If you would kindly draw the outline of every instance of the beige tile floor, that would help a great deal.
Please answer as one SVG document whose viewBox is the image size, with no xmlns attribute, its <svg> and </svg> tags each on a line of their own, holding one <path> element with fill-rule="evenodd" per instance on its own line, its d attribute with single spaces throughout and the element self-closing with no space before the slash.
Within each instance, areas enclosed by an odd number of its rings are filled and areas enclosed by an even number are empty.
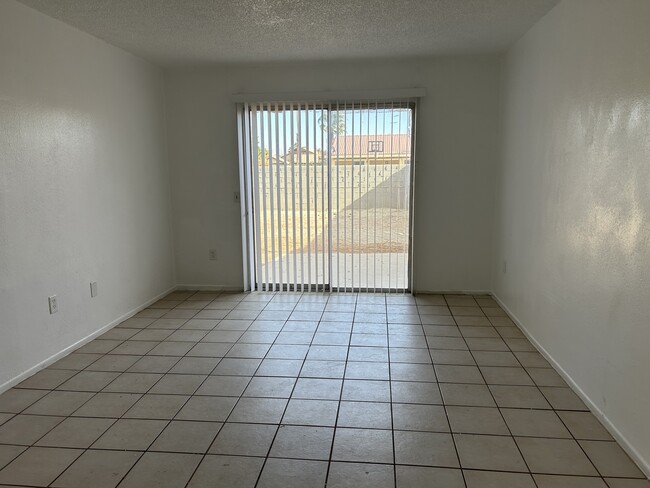
<svg viewBox="0 0 650 488">
<path fill-rule="evenodd" d="M 491 298 L 482 296 L 436 296 L 266 293 L 244 294 L 176 292 L 0 396 L 0 486 L 109 487 L 216 487 L 301 488 L 318 487 L 501 488 L 649 488 L 650 484 L 612 438 Z"/>
</svg>

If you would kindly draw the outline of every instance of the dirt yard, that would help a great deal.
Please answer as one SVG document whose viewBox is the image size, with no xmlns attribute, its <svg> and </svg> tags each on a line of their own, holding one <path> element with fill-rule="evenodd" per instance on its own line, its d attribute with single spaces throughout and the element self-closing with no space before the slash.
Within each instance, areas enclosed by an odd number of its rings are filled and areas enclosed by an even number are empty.
<svg viewBox="0 0 650 488">
<path fill-rule="evenodd" d="M 350 253 L 400 253 L 407 252 L 409 226 L 407 210 L 384 208 L 345 210 L 333 216 L 332 229 L 332 251 Z M 296 232 L 294 247 L 293 223 L 293 213 L 286 214 L 282 211 L 280 215 L 281 236 L 271 234 L 271 223 L 269 219 L 266 231 L 267 248 L 263 247 L 265 239 L 263 229 L 260 238 L 263 262 L 270 262 L 277 258 L 281 249 L 283 254 L 294 252 L 294 248 L 299 252 L 307 252 L 308 248 L 313 252 L 326 250 L 328 245 L 327 215 L 322 213 L 308 215 L 306 211 L 302 213 L 302 242 L 300 234 L 300 213 L 296 214 Z M 274 219 L 277 230 L 277 213 Z M 308 219 L 309 223 L 309 241 L 307 227 Z M 272 242 L 274 244 L 275 256 L 273 253 Z"/>
</svg>

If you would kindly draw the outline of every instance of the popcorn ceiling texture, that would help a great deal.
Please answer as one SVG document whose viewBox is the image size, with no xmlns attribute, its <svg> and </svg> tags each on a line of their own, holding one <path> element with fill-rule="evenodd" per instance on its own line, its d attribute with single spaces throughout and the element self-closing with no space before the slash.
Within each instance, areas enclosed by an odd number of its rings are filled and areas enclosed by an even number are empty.
<svg viewBox="0 0 650 488">
<path fill-rule="evenodd" d="M 20 0 L 25 4 L 160 65 L 167 66 L 224 62 L 243 62 L 377 58 L 496 52 L 504 50 L 556 4 L 558 0 L 333 0 L 323 1 L 301 0 L 69 0 Z"/>
</svg>

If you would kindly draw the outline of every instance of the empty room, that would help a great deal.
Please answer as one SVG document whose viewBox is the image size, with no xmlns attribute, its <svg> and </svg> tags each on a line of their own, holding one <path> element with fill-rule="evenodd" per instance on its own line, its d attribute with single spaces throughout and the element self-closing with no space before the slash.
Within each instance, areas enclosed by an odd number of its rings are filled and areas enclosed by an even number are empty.
<svg viewBox="0 0 650 488">
<path fill-rule="evenodd" d="M 650 0 L 186 0 L 0 0 L 0 487 L 141 488 L 650 488 Z"/>
</svg>

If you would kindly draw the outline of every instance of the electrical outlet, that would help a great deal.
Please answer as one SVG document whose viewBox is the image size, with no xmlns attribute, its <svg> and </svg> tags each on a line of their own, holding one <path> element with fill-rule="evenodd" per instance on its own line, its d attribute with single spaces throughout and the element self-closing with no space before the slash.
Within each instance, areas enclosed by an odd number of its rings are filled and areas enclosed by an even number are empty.
<svg viewBox="0 0 650 488">
<path fill-rule="evenodd" d="M 90 283 L 90 289 L 91 297 L 96 297 L 98 294 L 98 286 L 96 281 Z"/>
<path fill-rule="evenodd" d="M 58 304 L 56 295 L 55 295 L 48 297 L 49 310 L 50 314 L 53 314 L 58 312 Z"/>
<path fill-rule="evenodd" d="M 503 274 L 506 274 L 507 272 L 507 262 L 505 259 L 502 263 L 502 270 Z"/>
<path fill-rule="evenodd" d="M 209 249 L 209 260 L 217 260 L 217 253 L 216 249 Z"/>
</svg>

